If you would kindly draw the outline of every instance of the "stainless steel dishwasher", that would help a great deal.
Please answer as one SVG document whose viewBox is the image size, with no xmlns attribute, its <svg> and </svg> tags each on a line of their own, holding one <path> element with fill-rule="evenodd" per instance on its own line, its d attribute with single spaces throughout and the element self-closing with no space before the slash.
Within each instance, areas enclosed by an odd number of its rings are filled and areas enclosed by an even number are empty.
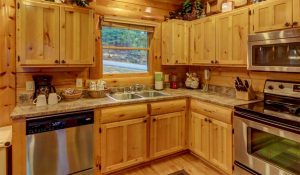
<svg viewBox="0 0 300 175">
<path fill-rule="evenodd" d="M 69 113 L 49 116 L 45 116 L 26 120 L 26 133 L 27 137 L 26 144 L 26 166 L 27 175 L 49 175 L 92 174 L 93 162 L 93 130 L 94 116 L 93 111 L 83 111 L 79 112 Z"/>
</svg>

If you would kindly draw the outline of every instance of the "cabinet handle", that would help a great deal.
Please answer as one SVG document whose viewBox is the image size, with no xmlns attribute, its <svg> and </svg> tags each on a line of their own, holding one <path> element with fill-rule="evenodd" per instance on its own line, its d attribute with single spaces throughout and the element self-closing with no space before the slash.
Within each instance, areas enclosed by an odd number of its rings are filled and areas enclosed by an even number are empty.
<svg viewBox="0 0 300 175">
<path fill-rule="evenodd" d="M 286 22 L 285 25 L 287 27 L 289 27 L 291 24 L 288 22 Z"/>
<path fill-rule="evenodd" d="M 206 122 L 208 122 L 208 119 L 206 118 L 203 120 Z"/>
<path fill-rule="evenodd" d="M 55 60 L 55 63 L 58 64 L 59 62 L 59 60 Z"/>
<path fill-rule="evenodd" d="M 178 64 L 178 60 L 176 60 L 176 64 Z"/>
<path fill-rule="evenodd" d="M 220 62 L 217 60 L 216 59 L 215 64 L 218 64 Z"/>
<path fill-rule="evenodd" d="M 214 62 L 215 61 L 211 60 L 211 63 L 214 64 Z"/>
<path fill-rule="evenodd" d="M 154 117 L 153 122 L 156 122 L 156 119 Z"/>
<path fill-rule="evenodd" d="M 292 26 L 293 25 L 294 26 L 298 26 L 298 22 L 297 21 L 293 22 Z"/>
<path fill-rule="evenodd" d="M 211 123 L 213 122 L 209 119 L 208 122 Z"/>
<path fill-rule="evenodd" d="M 206 112 L 213 113 L 214 111 L 209 110 L 205 109 L 203 110 Z"/>
<path fill-rule="evenodd" d="M 65 64 L 67 62 L 64 60 L 62 60 L 62 63 Z"/>
</svg>

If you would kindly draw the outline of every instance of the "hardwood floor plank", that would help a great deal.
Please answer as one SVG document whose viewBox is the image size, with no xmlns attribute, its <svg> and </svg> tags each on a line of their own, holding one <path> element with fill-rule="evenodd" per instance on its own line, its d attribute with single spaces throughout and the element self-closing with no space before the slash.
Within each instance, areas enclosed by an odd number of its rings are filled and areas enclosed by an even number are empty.
<svg viewBox="0 0 300 175">
<path fill-rule="evenodd" d="M 139 167 L 123 172 L 122 175 L 167 175 L 183 169 L 191 175 L 222 175 L 221 173 L 212 168 L 208 166 L 199 159 L 193 155 L 189 154 L 184 154 L 179 156 L 158 160 L 160 161 L 155 161 L 152 163 L 148 165 Z"/>
</svg>

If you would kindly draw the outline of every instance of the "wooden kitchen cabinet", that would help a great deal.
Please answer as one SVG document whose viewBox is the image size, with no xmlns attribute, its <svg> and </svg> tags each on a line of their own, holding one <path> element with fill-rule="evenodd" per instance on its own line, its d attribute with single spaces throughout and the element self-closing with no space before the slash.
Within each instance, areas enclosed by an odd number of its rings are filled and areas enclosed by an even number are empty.
<svg viewBox="0 0 300 175">
<path fill-rule="evenodd" d="M 18 8 L 17 13 L 17 60 L 20 66 L 30 67 L 77 66 L 92 66 L 94 61 L 94 56 L 95 52 L 94 45 L 94 35 L 93 10 L 89 9 L 57 4 L 56 3 L 46 2 L 28 1 L 24 0 L 17 3 Z"/>
<path fill-rule="evenodd" d="M 151 146 L 151 153 L 150 153 L 152 158 L 156 158 L 177 152 L 184 149 L 185 137 L 185 112 L 176 112 L 172 113 L 164 114 L 160 115 L 152 116 L 151 125 L 150 132 L 151 130 L 151 138 L 150 142 Z"/>
<path fill-rule="evenodd" d="M 101 172 L 104 173 L 108 172 L 140 163 L 146 161 L 147 151 L 147 118 L 139 118 L 137 119 L 127 120 L 119 122 L 110 123 L 101 125 Z"/>
<path fill-rule="evenodd" d="M 233 152 L 232 147 L 232 125 L 213 119 L 209 119 L 209 143 L 210 147 L 209 160 L 219 168 L 229 174 L 232 174 L 232 162 L 233 164 L 232 156 Z"/>
<path fill-rule="evenodd" d="M 209 118 L 201 114 L 195 112 L 191 112 L 191 117 L 190 134 L 191 132 L 190 139 L 190 148 L 193 152 L 209 161 L 209 124 L 207 121 L 208 119 Z"/>
<path fill-rule="evenodd" d="M 170 20 L 162 23 L 162 64 L 165 65 L 184 65 L 188 64 L 189 56 L 189 22 L 181 20 Z"/>
<path fill-rule="evenodd" d="M 227 13 L 216 16 L 216 59 L 215 63 L 223 65 L 245 65 L 247 61 L 248 34 L 249 32 L 249 21 L 248 8 L 244 8 L 242 9 Z"/>
<path fill-rule="evenodd" d="M 207 64 L 214 63 L 216 59 L 216 34 L 215 17 L 208 17 L 202 19 L 196 20 L 191 22 L 190 52 L 191 56 L 190 57 L 190 63 L 193 64 Z"/>
<path fill-rule="evenodd" d="M 228 174 L 232 174 L 232 170 L 233 162 L 232 163 L 233 155 L 232 145 L 233 147 L 232 138 L 232 110 L 223 107 L 208 103 L 195 100 L 191 100 L 191 117 L 190 124 L 191 128 L 190 133 L 190 150 L 201 157 L 205 159 L 213 165 L 217 167 L 222 170 Z"/>
<path fill-rule="evenodd" d="M 275 30 L 290 28 L 293 26 L 293 0 L 276 0 L 272 1 L 267 1 L 255 6 L 254 7 L 252 11 L 253 20 L 254 24 L 253 29 L 254 32 L 261 32 Z M 297 10 L 297 5 L 296 6 L 298 0 L 294 0 L 294 10 L 296 14 L 295 18 L 296 16 L 297 18 L 297 11 L 299 12 L 299 5 Z"/>
<path fill-rule="evenodd" d="M 300 27 L 300 0 L 293 0 L 293 27 Z"/>
<path fill-rule="evenodd" d="M 61 28 L 60 35 L 60 58 L 62 64 L 82 65 L 86 65 L 93 64 L 94 54 L 95 51 L 94 46 L 95 46 L 94 41 L 94 26 L 93 28 L 94 23 L 93 18 L 94 12 L 90 9 L 79 8 L 65 7 L 61 7 L 60 24 Z"/>
<path fill-rule="evenodd" d="M 60 58 L 59 53 L 59 46 L 60 48 L 59 39 L 59 34 L 60 30 L 59 25 L 59 17 L 60 13 L 59 11 L 60 7 L 49 3 L 29 1 L 20 1 L 19 4 L 17 27 L 18 39 L 17 37 L 18 55 L 18 60 L 21 65 L 54 65 L 58 63 Z"/>
</svg>

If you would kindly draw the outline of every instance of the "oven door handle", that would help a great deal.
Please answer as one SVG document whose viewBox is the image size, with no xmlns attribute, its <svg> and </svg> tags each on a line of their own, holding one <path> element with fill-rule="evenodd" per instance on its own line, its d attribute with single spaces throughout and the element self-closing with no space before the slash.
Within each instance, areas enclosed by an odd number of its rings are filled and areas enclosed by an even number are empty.
<svg viewBox="0 0 300 175">
<path fill-rule="evenodd" d="M 269 120 L 264 118 L 264 119 L 260 117 L 257 117 L 253 114 L 243 113 L 245 112 L 234 111 L 235 116 L 243 118 L 249 120 L 254 121 L 259 123 L 264 124 L 270 125 L 274 127 L 284 129 L 288 131 L 293 132 L 297 134 L 300 134 L 300 129 L 297 127 L 293 126 L 283 123 Z"/>
<path fill-rule="evenodd" d="M 237 161 L 234 161 L 234 165 L 235 165 L 240 168 L 244 170 L 253 175 L 263 175 L 249 168 L 241 163 Z"/>
</svg>

